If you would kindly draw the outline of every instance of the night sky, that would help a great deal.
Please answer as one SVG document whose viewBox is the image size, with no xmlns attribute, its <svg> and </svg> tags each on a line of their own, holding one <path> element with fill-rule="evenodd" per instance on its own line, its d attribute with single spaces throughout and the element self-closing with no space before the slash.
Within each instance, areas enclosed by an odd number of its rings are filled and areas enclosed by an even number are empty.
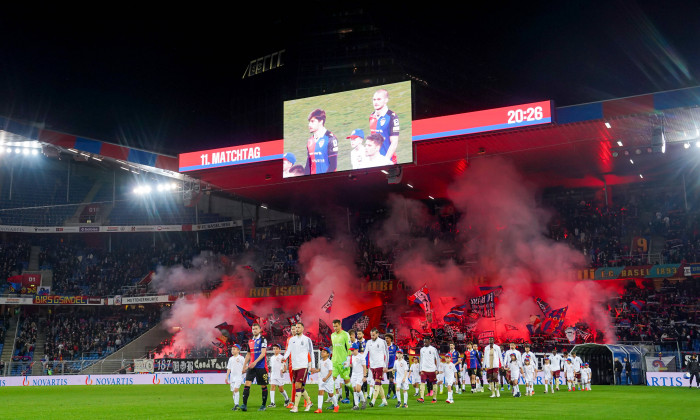
<svg viewBox="0 0 700 420">
<path fill-rule="evenodd" d="M 272 3 L 234 8 L 164 9 L 154 11 L 125 5 L 68 10 L 64 8 L 4 12 L 0 17 L 0 116 L 46 123 L 46 128 L 174 155 L 180 152 L 279 138 L 281 133 L 243 129 L 242 117 L 232 111 L 232 104 L 250 101 L 252 107 L 259 106 L 249 80 L 240 78 L 250 60 L 288 47 L 329 16 L 323 2 L 308 2 L 301 6 L 277 7 Z M 537 6 L 539 2 L 503 3 L 456 10 L 452 6 L 431 4 L 431 9 L 392 10 L 385 2 L 368 4 L 369 18 L 389 45 L 408 62 L 420 62 L 419 71 L 406 70 L 427 81 L 432 92 L 445 97 L 444 103 L 427 111 L 418 107 L 416 118 L 549 99 L 561 106 L 693 86 L 700 80 L 700 2 L 642 2 L 612 1 L 608 2 L 561 2 Z M 271 73 L 257 76 L 256 85 L 274 90 L 281 80 Z"/>
</svg>

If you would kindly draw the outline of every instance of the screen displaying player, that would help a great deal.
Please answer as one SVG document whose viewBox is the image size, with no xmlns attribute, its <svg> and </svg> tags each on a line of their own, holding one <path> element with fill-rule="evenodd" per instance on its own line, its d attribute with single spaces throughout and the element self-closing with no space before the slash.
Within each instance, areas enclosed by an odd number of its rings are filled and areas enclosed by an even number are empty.
<svg viewBox="0 0 700 420">
<path fill-rule="evenodd" d="M 412 144 L 412 113 L 411 82 L 402 82 L 284 102 L 284 154 L 296 157 L 294 167 L 284 168 L 283 177 L 299 176 L 303 166 L 303 175 L 310 175 L 373 167 L 384 167 L 413 161 Z"/>
</svg>

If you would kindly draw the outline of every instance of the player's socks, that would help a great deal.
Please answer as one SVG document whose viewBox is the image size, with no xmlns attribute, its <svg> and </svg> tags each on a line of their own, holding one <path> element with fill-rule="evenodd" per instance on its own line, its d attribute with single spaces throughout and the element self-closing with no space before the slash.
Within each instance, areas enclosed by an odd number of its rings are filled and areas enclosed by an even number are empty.
<svg viewBox="0 0 700 420">
<path fill-rule="evenodd" d="M 275 402 L 275 392 L 277 392 L 273 389 L 271 390 L 270 391 L 270 400 L 273 405 Z"/>
<path fill-rule="evenodd" d="M 262 386 L 262 405 L 264 408 L 267 404 L 268 394 L 268 390 L 267 386 Z"/>
<path fill-rule="evenodd" d="M 235 392 L 233 395 L 234 405 L 239 405 L 240 393 L 241 392 Z"/>
<path fill-rule="evenodd" d="M 545 388 L 544 392 L 547 393 L 548 389 L 548 385 L 546 382 L 544 385 L 544 390 Z"/>
<path fill-rule="evenodd" d="M 519 385 L 515 385 L 514 387 L 514 391 L 515 389 L 514 395 L 520 394 Z"/>
<path fill-rule="evenodd" d="M 355 406 L 359 406 L 361 401 L 360 396 L 361 393 L 359 392 L 354 392 L 354 396 Z"/>
<path fill-rule="evenodd" d="M 453 397 L 453 393 L 452 391 L 448 391 L 447 401 L 448 400 L 450 400 L 451 401 Z"/>
<path fill-rule="evenodd" d="M 408 401 L 408 391 L 404 391 L 403 393 L 404 397 L 404 405 L 406 405 Z"/>
<path fill-rule="evenodd" d="M 442 394 L 443 392 L 443 385 L 441 382 L 439 385 L 439 393 Z"/>
<path fill-rule="evenodd" d="M 332 398 L 333 403 L 334 407 L 337 407 L 338 405 L 338 394 L 334 394 Z"/>
<path fill-rule="evenodd" d="M 317 397 L 318 409 L 322 409 L 323 405 L 323 399 L 324 399 L 322 395 L 320 395 Z"/>
<path fill-rule="evenodd" d="M 397 401 L 397 405 L 398 404 L 400 405 L 402 401 L 402 395 L 400 394 L 403 394 L 399 391 L 400 392 L 396 392 Z"/>
<path fill-rule="evenodd" d="M 568 382 L 568 390 L 571 391 L 571 382 Z"/>
<path fill-rule="evenodd" d="M 423 399 L 424 399 L 425 393 L 425 385 L 426 384 L 422 383 L 420 385 L 420 398 Z"/>
<path fill-rule="evenodd" d="M 244 386 L 243 397 L 243 404 L 246 405 L 247 405 L 247 403 L 250 391 L 250 387 L 248 386 Z"/>
<path fill-rule="evenodd" d="M 370 400 L 372 398 L 374 394 L 375 388 L 374 386 L 370 387 L 368 385 L 368 392 Z"/>
<path fill-rule="evenodd" d="M 301 390 L 297 390 L 295 394 L 294 403 L 294 404 L 295 409 L 298 409 L 299 404 L 302 398 L 302 395 Z"/>
<path fill-rule="evenodd" d="M 349 385 L 345 384 L 345 398 L 349 400 L 350 390 L 350 389 Z"/>
<path fill-rule="evenodd" d="M 284 397 L 285 401 L 288 401 L 289 399 L 288 395 L 284 389 L 282 392 L 282 396 Z M 274 401 L 274 396 L 273 398 L 273 403 Z"/>
</svg>

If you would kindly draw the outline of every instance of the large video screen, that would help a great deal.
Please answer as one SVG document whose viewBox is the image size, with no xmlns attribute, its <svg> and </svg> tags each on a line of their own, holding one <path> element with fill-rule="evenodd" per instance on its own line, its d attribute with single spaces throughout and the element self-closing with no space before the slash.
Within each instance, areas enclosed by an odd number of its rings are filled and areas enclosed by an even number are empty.
<svg viewBox="0 0 700 420">
<path fill-rule="evenodd" d="M 411 83 L 409 81 L 284 102 L 284 138 L 283 177 L 291 177 L 388 166 L 413 161 L 412 144 L 412 114 Z"/>
</svg>

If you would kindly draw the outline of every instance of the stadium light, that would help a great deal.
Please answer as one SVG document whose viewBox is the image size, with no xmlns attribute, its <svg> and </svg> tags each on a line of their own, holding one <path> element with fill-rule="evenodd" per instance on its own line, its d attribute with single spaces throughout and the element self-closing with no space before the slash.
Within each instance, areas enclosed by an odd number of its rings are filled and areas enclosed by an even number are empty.
<svg viewBox="0 0 700 420">
<path fill-rule="evenodd" d="M 428 197 L 432 200 L 434 200 L 434 197 L 430 195 Z"/>
<path fill-rule="evenodd" d="M 623 146 L 623 142 L 620 140 L 618 140 L 617 143 L 618 146 L 621 147 Z"/>
<path fill-rule="evenodd" d="M 381 172 L 386 175 L 388 175 L 388 171 L 387 171 L 383 169 L 382 168 Z"/>
<path fill-rule="evenodd" d="M 611 124 L 609 122 L 605 122 L 605 124 L 606 128 L 610 129 L 611 128 Z"/>
<path fill-rule="evenodd" d="M 633 164 L 634 164 L 634 162 L 631 158 L 630 160 L 630 163 Z"/>
<path fill-rule="evenodd" d="M 34 156 L 38 155 L 38 150 L 36 149 L 32 149 L 31 155 L 32 154 Z"/>
<path fill-rule="evenodd" d="M 412 189 L 414 188 L 412 185 L 407 183 L 407 186 Z"/>
<path fill-rule="evenodd" d="M 687 142 L 685 143 L 684 144 L 684 148 L 686 149 L 690 148 L 690 144 L 691 143 Z"/>
<path fill-rule="evenodd" d="M 644 178 L 642 174 L 639 174 L 639 176 L 642 180 Z"/>
</svg>

